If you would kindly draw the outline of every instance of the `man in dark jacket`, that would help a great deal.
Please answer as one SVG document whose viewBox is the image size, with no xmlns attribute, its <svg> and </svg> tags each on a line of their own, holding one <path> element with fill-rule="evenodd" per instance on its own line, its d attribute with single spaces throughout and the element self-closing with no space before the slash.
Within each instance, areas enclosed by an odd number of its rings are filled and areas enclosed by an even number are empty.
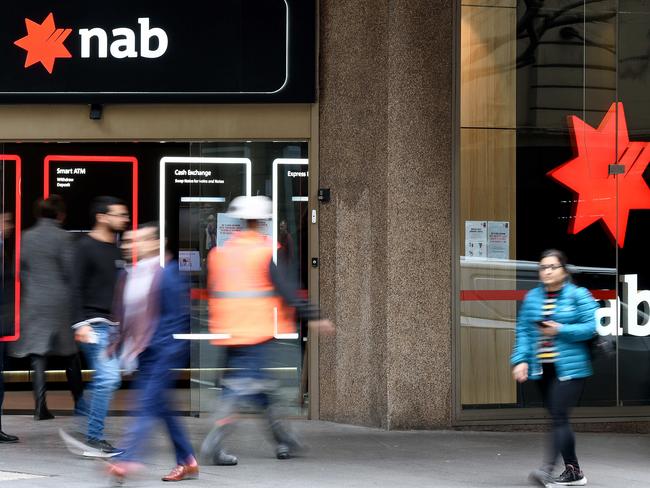
<svg viewBox="0 0 650 488">
<path fill-rule="evenodd" d="M 13 357 L 30 357 L 34 371 L 33 386 L 35 403 L 34 420 L 45 420 L 54 418 L 47 407 L 45 372 L 48 356 L 61 356 L 66 358 L 66 376 L 74 401 L 76 411 L 82 411 L 84 407 L 82 398 L 83 388 L 79 359 L 73 333 L 70 328 L 70 309 L 73 250 L 71 236 L 60 227 L 65 218 L 65 205 L 60 195 L 52 195 L 45 200 L 39 200 L 36 205 L 35 212 L 38 219 L 37 223 L 23 234 L 21 248 L 21 338 L 9 348 Z"/>
</svg>

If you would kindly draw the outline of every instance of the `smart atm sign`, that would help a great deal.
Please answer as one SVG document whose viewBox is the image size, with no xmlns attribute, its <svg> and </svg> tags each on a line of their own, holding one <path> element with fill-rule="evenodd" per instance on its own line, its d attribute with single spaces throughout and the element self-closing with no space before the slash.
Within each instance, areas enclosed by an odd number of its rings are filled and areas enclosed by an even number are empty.
<svg viewBox="0 0 650 488">
<path fill-rule="evenodd" d="M 0 102 L 66 102 L 215 101 L 312 102 L 315 97 L 315 0 L 221 0 L 213 2 L 190 0 L 183 2 L 140 0 L 115 0 L 100 2 L 73 0 L 62 2 L 35 0 L 14 5 L 0 16 Z"/>
</svg>

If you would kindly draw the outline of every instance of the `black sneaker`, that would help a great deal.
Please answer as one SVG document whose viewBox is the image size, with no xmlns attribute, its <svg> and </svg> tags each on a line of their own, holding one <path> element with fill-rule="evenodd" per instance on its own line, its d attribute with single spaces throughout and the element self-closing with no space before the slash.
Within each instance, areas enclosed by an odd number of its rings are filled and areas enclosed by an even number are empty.
<svg viewBox="0 0 650 488">
<path fill-rule="evenodd" d="M 554 483 L 557 485 L 566 486 L 583 486 L 587 484 L 587 479 L 579 468 L 574 467 L 573 465 L 567 464 L 563 473 L 554 479 Z"/>
<path fill-rule="evenodd" d="M 111 445 L 108 441 L 104 440 L 92 439 L 88 439 L 87 444 L 90 447 L 98 451 L 104 455 L 101 457 L 113 457 L 118 455 L 123 454 L 124 450 L 118 449 Z"/>
<path fill-rule="evenodd" d="M 534 484 L 545 487 L 549 487 L 553 485 L 554 479 L 552 475 L 547 471 L 543 469 L 536 469 L 529 474 L 529 481 Z"/>
</svg>

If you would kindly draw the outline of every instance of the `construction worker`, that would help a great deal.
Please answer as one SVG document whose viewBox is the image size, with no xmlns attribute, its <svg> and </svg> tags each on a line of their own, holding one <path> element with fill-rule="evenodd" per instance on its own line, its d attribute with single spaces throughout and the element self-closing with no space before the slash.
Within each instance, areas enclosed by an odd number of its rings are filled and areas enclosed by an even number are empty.
<svg viewBox="0 0 650 488">
<path fill-rule="evenodd" d="M 212 341 L 215 345 L 226 346 L 226 374 L 222 381 L 223 391 L 213 427 L 201 446 L 202 462 L 220 465 L 236 465 L 237 458 L 227 453 L 223 446 L 224 439 L 233 426 L 238 405 L 245 399 L 258 404 L 265 412 L 276 446 L 276 458 L 287 459 L 301 447 L 298 441 L 280 420 L 273 399 L 273 382 L 266 371 L 272 354 L 271 344 L 276 334 L 289 332 L 294 329 L 296 315 L 305 320 L 318 319 L 319 310 L 304 300 L 297 300 L 295 288 L 278 270 L 273 260 L 272 240 L 258 231 L 262 221 L 271 217 L 272 205 L 268 196 L 236 197 L 229 207 L 229 215 L 246 221 L 246 229 L 234 233 L 224 246 L 212 249 L 208 256 L 209 323 L 211 334 L 217 334 L 221 337 Z M 328 330 L 333 330 L 333 324 L 327 320 L 321 320 L 316 324 Z"/>
</svg>

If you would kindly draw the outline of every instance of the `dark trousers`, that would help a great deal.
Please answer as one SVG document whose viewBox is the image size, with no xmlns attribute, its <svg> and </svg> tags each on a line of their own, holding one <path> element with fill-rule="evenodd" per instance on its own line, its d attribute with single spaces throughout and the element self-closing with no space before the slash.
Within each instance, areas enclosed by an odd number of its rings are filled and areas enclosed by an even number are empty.
<svg viewBox="0 0 650 488">
<path fill-rule="evenodd" d="M 223 380 L 224 389 L 222 395 L 222 403 L 236 407 L 246 399 L 266 410 L 270 406 L 273 381 L 269 374 L 263 368 L 270 366 L 271 350 L 271 342 L 266 342 L 259 344 L 246 346 L 232 347 L 227 348 L 226 366 L 230 370 Z"/>
<path fill-rule="evenodd" d="M 266 370 L 272 363 L 273 343 L 269 341 L 261 344 L 228 348 L 226 364 L 229 371 L 222 381 L 223 390 L 215 417 L 215 426 L 204 442 L 203 451 L 218 452 L 224 439 L 232 430 L 237 413 L 243 402 L 247 401 L 256 405 L 264 411 L 274 441 L 278 444 L 284 444 L 288 446 L 299 446 L 299 442 L 285 423 L 281 420 L 277 405 L 274 401 L 276 385 L 274 380 Z"/>
<path fill-rule="evenodd" d="M 36 408 L 43 407 L 46 403 L 45 395 L 46 393 L 46 387 L 45 372 L 47 364 L 47 360 L 46 356 L 38 355 L 30 355 L 33 371 L 34 369 L 33 386 Z M 77 354 L 66 356 L 66 374 L 67 382 L 75 403 L 75 409 L 78 403 L 83 394 L 83 386 L 80 360 Z"/>
<path fill-rule="evenodd" d="M 577 405 L 584 388 L 585 382 L 584 378 L 560 381 L 557 376 L 554 364 L 543 364 L 543 377 L 540 383 L 545 406 L 551 415 L 552 419 L 552 430 L 548 443 L 543 466 L 551 470 L 561 454 L 565 464 L 570 464 L 576 467 L 580 467 L 575 450 L 575 437 L 569 421 L 570 410 Z"/>
<path fill-rule="evenodd" d="M 4 381 L 3 377 L 5 360 L 6 342 L 0 342 L 0 430 L 1 428 L 1 420 L 2 408 L 4 397 Z"/>
<path fill-rule="evenodd" d="M 136 405 L 136 416 L 128 428 L 121 446 L 125 451 L 120 460 L 139 461 L 144 457 L 145 443 L 157 421 L 162 420 L 166 426 L 175 450 L 177 464 L 187 464 L 189 456 L 194 456 L 192 447 L 184 428 L 172 409 L 171 392 L 178 374 L 170 369 L 184 366 L 184 353 L 178 351 L 178 346 L 173 348 L 147 349 L 138 358 L 138 370 L 135 383 Z"/>
</svg>

